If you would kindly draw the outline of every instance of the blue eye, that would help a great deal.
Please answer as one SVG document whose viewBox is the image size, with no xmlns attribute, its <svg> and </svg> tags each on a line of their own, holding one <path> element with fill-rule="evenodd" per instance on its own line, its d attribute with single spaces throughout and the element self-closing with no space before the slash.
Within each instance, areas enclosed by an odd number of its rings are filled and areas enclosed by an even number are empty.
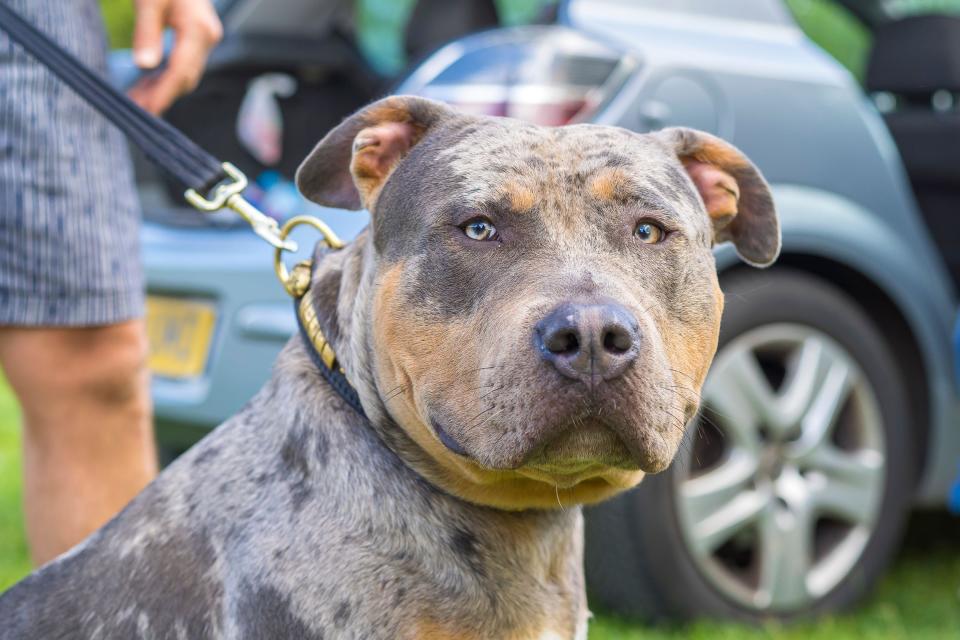
<svg viewBox="0 0 960 640">
<path fill-rule="evenodd" d="M 662 241 L 665 235 L 664 230 L 658 225 L 654 223 L 645 221 L 639 223 L 635 229 L 634 234 L 643 242 L 649 244 L 655 244 Z"/>
<path fill-rule="evenodd" d="M 468 221 L 462 228 L 466 236 L 477 241 L 487 241 L 495 239 L 497 232 L 493 224 L 488 220 L 482 218 L 479 218 Z"/>
</svg>

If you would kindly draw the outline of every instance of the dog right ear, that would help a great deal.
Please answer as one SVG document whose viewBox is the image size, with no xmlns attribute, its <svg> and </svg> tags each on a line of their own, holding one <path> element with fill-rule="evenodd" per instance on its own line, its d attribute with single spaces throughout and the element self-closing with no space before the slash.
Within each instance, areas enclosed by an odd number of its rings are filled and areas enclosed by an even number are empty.
<svg viewBox="0 0 960 640">
<path fill-rule="evenodd" d="M 373 208 L 380 191 L 394 169 L 413 146 L 417 144 L 429 128 L 453 112 L 442 103 L 414 96 L 392 96 L 374 103 L 353 114 L 326 135 L 311 152 L 297 170 L 296 185 L 306 198 L 321 205 L 348 209 Z"/>
</svg>

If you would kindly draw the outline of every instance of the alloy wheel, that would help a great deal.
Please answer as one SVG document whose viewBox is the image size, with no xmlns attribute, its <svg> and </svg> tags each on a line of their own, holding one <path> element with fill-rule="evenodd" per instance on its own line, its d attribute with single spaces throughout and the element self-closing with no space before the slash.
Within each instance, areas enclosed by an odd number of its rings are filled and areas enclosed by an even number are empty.
<svg viewBox="0 0 960 640">
<path fill-rule="evenodd" d="M 825 596 L 851 572 L 869 541 L 880 510 L 885 484 L 885 450 L 882 417 L 872 385 L 851 355 L 826 334 L 808 326 L 784 323 L 759 327 L 745 332 L 721 348 L 704 386 L 701 415 L 691 426 L 691 435 L 675 467 L 675 497 L 680 528 L 694 565 L 723 596 L 749 609 L 781 613 L 800 610 Z"/>
</svg>

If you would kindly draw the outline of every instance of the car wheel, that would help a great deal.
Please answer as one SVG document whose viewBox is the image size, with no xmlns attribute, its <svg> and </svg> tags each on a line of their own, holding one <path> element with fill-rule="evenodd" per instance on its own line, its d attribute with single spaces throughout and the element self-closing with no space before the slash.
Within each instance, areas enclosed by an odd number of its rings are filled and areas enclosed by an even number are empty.
<svg viewBox="0 0 960 640">
<path fill-rule="evenodd" d="M 845 294 L 824 281 L 797 271 L 779 269 L 768 272 L 738 272 L 723 281 L 726 303 L 717 355 L 702 391 L 701 413 L 690 425 L 674 464 L 664 473 L 646 478 L 637 489 L 587 512 L 587 572 L 589 589 L 597 604 L 634 616 L 689 619 L 703 616 L 752 620 L 795 617 L 839 610 L 859 601 L 877 580 L 897 547 L 914 483 L 912 450 L 903 373 L 871 319 Z"/>
</svg>

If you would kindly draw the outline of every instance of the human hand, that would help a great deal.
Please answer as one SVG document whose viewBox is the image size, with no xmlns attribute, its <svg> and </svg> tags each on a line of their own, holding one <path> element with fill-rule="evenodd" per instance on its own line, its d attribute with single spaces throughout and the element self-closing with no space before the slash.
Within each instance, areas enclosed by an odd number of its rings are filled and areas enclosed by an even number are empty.
<svg viewBox="0 0 960 640">
<path fill-rule="evenodd" d="M 173 28 L 175 36 L 175 43 L 166 66 L 162 71 L 142 79 L 129 92 L 130 97 L 141 106 L 152 113 L 159 114 L 168 108 L 177 97 L 194 89 L 200 80 L 209 51 L 222 38 L 222 25 L 210 0 L 136 0 L 136 17 L 133 39 L 133 50 L 134 62 L 143 69 L 154 69 L 160 64 L 163 54 L 162 36 L 165 27 Z"/>
</svg>

